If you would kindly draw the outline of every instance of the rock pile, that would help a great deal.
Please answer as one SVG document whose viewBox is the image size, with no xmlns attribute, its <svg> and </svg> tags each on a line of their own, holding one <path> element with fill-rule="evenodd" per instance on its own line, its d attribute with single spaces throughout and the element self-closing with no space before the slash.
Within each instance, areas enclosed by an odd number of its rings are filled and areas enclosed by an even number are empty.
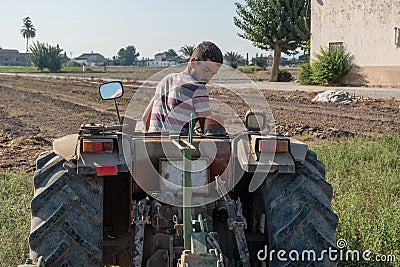
<svg viewBox="0 0 400 267">
<path fill-rule="evenodd" d="M 339 91 L 330 90 L 323 92 L 316 95 L 312 100 L 314 102 L 327 102 L 344 103 L 348 103 L 352 102 L 368 100 L 368 98 L 363 97 L 352 94 L 347 93 L 349 92 Z"/>
</svg>

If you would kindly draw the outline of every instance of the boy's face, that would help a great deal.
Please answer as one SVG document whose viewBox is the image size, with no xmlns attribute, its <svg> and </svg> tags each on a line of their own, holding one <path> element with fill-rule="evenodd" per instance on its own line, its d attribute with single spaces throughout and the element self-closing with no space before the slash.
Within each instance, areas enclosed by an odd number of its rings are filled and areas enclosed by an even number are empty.
<svg viewBox="0 0 400 267">
<path fill-rule="evenodd" d="M 211 60 L 203 61 L 197 61 L 196 59 L 192 58 L 189 64 L 191 65 L 190 72 L 191 76 L 195 79 L 200 83 L 205 85 L 205 84 L 209 82 L 213 76 L 217 73 L 220 67 L 220 64 L 212 61 Z"/>
</svg>

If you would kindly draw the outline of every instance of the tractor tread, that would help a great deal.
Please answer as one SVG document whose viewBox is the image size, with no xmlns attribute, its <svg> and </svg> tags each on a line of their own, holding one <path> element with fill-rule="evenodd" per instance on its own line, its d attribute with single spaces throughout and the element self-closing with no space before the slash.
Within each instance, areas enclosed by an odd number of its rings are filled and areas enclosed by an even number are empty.
<svg viewBox="0 0 400 267">
<path fill-rule="evenodd" d="M 35 192 L 31 204 L 32 217 L 31 232 L 29 238 L 31 257 L 35 263 L 40 255 L 46 260 L 46 266 L 102 266 L 103 234 L 103 178 L 77 175 L 75 170 L 68 165 L 64 159 L 50 151 L 40 155 L 37 162 L 39 168 L 35 174 L 34 186 Z"/>
<path fill-rule="evenodd" d="M 268 234 L 268 249 L 278 251 L 283 249 L 287 253 L 294 250 L 300 253 L 310 250 L 315 251 L 317 258 L 323 250 L 336 247 L 336 240 L 335 233 L 338 222 L 338 216 L 333 212 L 331 203 L 333 188 L 329 183 L 324 180 L 325 172 L 324 165 L 317 158 L 314 152 L 308 151 L 304 162 L 296 162 L 296 174 L 281 174 L 277 176 L 268 177 L 261 190 L 266 208 L 266 215 Z M 276 258 L 269 259 L 269 266 L 277 267 L 280 266 L 336 266 L 336 262 L 331 262 L 327 256 L 321 260 L 306 260 L 281 262 Z"/>
</svg>

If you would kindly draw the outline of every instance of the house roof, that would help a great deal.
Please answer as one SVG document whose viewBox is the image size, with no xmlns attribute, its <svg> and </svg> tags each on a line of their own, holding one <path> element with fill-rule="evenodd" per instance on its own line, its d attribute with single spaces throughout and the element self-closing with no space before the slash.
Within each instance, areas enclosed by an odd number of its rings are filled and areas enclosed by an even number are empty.
<svg viewBox="0 0 400 267">
<path fill-rule="evenodd" d="M 0 48 L 0 53 L 19 53 L 19 51 L 15 49 L 4 49 Z"/>
<path fill-rule="evenodd" d="M 86 60 L 93 56 L 100 57 L 104 58 L 104 56 L 98 53 L 84 53 L 81 55 L 74 59 L 79 60 Z"/>
<path fill-rule="evenodd" d="M 153 56 L 158 56 L 166 54 L 166 52 L 161 52 L 156 54 Z"/>
</svg>

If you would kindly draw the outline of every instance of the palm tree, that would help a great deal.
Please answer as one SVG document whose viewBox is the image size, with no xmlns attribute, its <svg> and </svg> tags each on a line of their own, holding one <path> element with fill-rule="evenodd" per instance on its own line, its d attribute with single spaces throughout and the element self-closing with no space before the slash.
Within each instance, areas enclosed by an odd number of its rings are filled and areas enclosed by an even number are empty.
<svg viewBox="0 0 400 267">
<path fill-rule="evenodd" d="M 30 18 L 28 17 L 27 17 L 23 19 L 23 25 L 20 31 L 20 32 L 25 40 L 26 38 L 26 56 L 28 56 L 28 42 L 30 38 L 34 38 L 36 35 L 36 30 L 32 23 Z"/>
<path fill-rule="evenodd" d="M 186 59 L 189 60 L 192 55 L 195 48 L 195 46 L 193 45 L 184 45 L 186 46 L 182 46 L 180 50 L 178 51 L 181 52 Z"/>
<path fill-rule="evenodd" d="M 224 59 L 229 62 L 230 66 L 234 68 L 237 68 L 238 64 L 242 63 L 244 61 L 243 57 L 239 54 L 233 51 L 225 53 L 224 58 Z"/>
</svg>

